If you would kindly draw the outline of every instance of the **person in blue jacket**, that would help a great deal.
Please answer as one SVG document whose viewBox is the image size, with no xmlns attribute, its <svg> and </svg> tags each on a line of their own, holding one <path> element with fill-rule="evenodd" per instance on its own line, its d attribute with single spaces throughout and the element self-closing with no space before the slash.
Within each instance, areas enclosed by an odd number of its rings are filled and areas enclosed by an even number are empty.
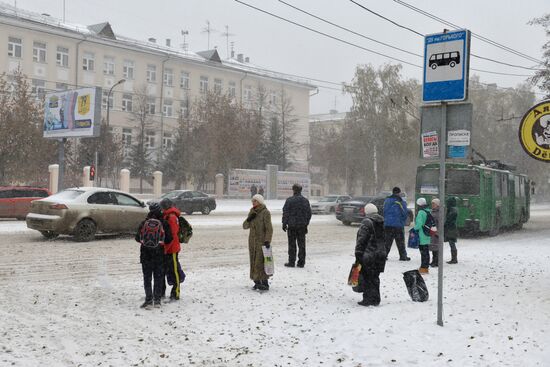
<svg viewBox="0 0 550 367">
<path fill-rule="evenodd" d="M 392 190 L 392 195 L 386 198 L 384 202 L 384 222 L 385 244 L 387 255 L 389 255 L 393 241 L 395 240 L 399 253 L 399 261 L 409 261 L 411 257 L 408 257 L 405 245 L 404 228 L 408 213 L 406 201 L 401 196 L 401 191 L 399 187 L 394 187 Z"/>
</svg>

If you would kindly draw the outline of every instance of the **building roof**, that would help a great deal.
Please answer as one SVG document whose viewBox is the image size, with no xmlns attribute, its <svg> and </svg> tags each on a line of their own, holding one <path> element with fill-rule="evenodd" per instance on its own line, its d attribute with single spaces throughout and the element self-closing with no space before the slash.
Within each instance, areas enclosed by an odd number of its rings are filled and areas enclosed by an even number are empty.
<svg viewBox="0 0 550 367">
<path fill-rule="evenodd" d="M 196 63 L 200 63 L 235 71 L 253 74 L 257 76 L 274 79 L 304 88 L 313 89 L 317 87 L 307 79 L 298 78 L 286 74 L 268 70 L 252 64 L 240 62 L 234 59 L 221 60 L 216 50 L 210 50 L 197 53 L 160 45 L 155 42 L 137 40 L 114 33 L 111 25 L 107 22 L 86 26 L 68 22 L 64 22 L 57 18 L 44 14 L 40 14 L 12 6 L 4 2 L 0 2 L 0 24 L 2 18 L 7 18 L 25 22 L 31 25 L 53 28 L 52 30 L 64 32 L 66 37 L 71 35 L 76 38 L 85 38 L 90 41 L 96 40 L 100 42 L 109 44 L 114 47 L 126 47 L 140 51 L 163 55 Z"/>
</svg>

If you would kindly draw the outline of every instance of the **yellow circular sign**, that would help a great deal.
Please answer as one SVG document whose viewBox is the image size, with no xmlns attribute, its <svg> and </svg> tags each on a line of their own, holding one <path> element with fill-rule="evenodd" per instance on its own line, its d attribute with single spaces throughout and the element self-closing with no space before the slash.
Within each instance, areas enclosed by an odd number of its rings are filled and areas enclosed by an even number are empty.
<svg viewBox="0 0 550 367">
<path fill-rule="evenodd" d="M 528 155 L 538 160 L 550 163 L 550 100 L 546 100 L 536 105 L 526 112 L 521 121 L 519 131 L 519 136 L 520 144 Z"/>
</svg>

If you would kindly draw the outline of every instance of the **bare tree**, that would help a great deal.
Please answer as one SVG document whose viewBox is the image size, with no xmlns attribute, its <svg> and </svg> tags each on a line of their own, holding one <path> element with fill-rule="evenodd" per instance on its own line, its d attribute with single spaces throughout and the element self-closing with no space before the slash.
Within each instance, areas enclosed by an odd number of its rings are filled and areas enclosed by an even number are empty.
<svg viewBox="0 0 550 367">
<path fill-rule="evenodd" d="M 153 126 L 149 113 L 147 101 L 148 101 L 147 88 L 144 86 L 134 90 L 134 97 L 130 120 L 138 125 L 138 134 L 136 143 L 131 146 L 129 157 L 131 171 L 139 177 L 140 185 L 140 193 L 143 193 L 143 180 L 150 175 L 153 167 L 152 154 L 148 147 L 146 134 Z"/>
</svg>

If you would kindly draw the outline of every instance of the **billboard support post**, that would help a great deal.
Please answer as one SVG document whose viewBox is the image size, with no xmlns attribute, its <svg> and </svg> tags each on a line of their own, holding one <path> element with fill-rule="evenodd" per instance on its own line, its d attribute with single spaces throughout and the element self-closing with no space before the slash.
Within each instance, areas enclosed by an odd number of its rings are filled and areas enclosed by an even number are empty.
<svg viewBox="0 0 550 367">
<path fill-rule="evenodd" d="M 65 144 L 67 140 L 66 138 L 62 138 L 59 140 L 58 151 L 58 162 L 59 166 L 58 181 L 58 191 L 60 191 L 64 189 L 64 183 L 63 185 L 65 166 Z"/>
</svg>

